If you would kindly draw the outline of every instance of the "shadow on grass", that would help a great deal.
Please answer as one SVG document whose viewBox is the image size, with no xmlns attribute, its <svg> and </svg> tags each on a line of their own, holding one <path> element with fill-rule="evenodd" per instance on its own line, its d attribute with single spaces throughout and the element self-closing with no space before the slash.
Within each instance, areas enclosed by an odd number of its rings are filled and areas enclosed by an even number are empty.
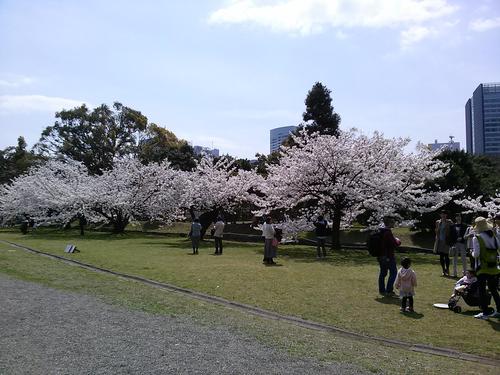
<svg viewBox="0 0 500 375">
<path fill-rule="evenodd" d="M 312 263 L 316 262 L 333 266 L 344 265 L 358 265 L 362 266 L 369 265 L 378 265 L 377 259 L 369 255 L 367 251 L 363 250 L 348 249 L 340 250 L 327 250 L 327 258 L 317 259 L 317 254 L 316 247 L 312 246 L 296 245 L 286 245 L 278 247 L 278 255 L 281 257 L 287 257 L 295 261 L 307 263 Z M 439 257 L 434 254 L 416 253 L 411 254 L 405 253 L 396 253 L 397 263 L 403 257 L 410 257 L 414 264 L 428 265 L 435 265 L 439 268 Z"/>
<path fill-rule="evenodd" d="M 432 233 L 424 232 L 413 232 L 409 234 L 412 241 L 416 246 L 424 248 L 432 248 L 434 245 L 434 236 Z"/>
<path fill-rule="evenodd" d="M 388 305 L 395 305 L 400 306 L 401 304 L 400 299 L 395 297 L 389 296 L 379 296 L 381 297 L 377 297 L 374 299 L 376 302 Z"/>
</svg>

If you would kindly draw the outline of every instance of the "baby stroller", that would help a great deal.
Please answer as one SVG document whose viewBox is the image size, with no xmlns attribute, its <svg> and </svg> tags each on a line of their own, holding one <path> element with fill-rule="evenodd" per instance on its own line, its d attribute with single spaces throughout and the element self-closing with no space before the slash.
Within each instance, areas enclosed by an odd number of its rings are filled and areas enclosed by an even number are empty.
<svg viewBox="0 0 500 375">
<path fill-rule="evenodd" d="M 454 292 L 449 300 L 448 305 L 449 309 L 456 313 L 460 313 L 462 311 L 462 307 L 458 303 L 462 298 L 466 304 L 472 307 L 481 306 L 479 295 L 478 281 L 472 283 L 459 286 L 454 288 Z M 491 301 L 491 296 L 488 292 L 487 296 L 489 305 Z"/>
</svg>

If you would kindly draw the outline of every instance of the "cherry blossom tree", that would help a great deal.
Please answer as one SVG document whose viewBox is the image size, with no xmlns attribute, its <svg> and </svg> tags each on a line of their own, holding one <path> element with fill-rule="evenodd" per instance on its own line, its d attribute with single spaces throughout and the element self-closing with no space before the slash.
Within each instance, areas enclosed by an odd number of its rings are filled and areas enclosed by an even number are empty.
<svg viewBox="0 0 500 375">
<path fill-rule="evenodd" d="M 496 195 L 485 201 L 482 195 L 475 198 L 469 197 L 465 199 L 455 200 L 454 202 L 465 209 L 464 213 L 485 213 L 491 218 L 493 218 L 500 214 L 500 190 Z"/>
<path fill-rule="evenodd" d="M 65 162 L 53 160 L 41 166 L 31 169 L 25 174 L 16 178 L 11 183 L 0 186 L 0 216 L 4 222 L 11 221 L 23 216 L 28 217 L 39 223 L 63 223 L 68 222 L 77 215 L 84 215 L 90 217 L 87 195 L 91 179 L 85 166 L 79 162 L 69 161 Z"/>
<path fill-rule="evenodd" d="M 208 155 L 204 155 L 193 172 L 185 172 L 186 181 L 184 202 L 185 206 L 190 212 L 192 218 L 197 217 L 201 213 L 200 220 L 203 227 L 203 233 L 211 222 L 220 214 L 233 212 L 236 207 L 244 202 L 253 200 L 251 192 L 253 186 L 257 185 L 256 180 L 263 178 L 252 171 L 237 170 L 234 165 L 234 161 L 229 158 L 222 157 L 217 160 Z"/>
<path fill-rule="evenodd" d="M 131 219 L 146 219 L 150 218 L 168 222 L 181 216 L 182 186 L 178 179 L 180 173 L 172 169 L 167 161 L 161 164 L 152 163 L 145 166 L 136 159 L 125 158 L 115 161 L 113 169 L 105 171 L 101 176 L 92 176 L 92 191 L 88 193 L 92 212 L 107 220 L 113 227 L 113 232 L 122 233 Z"/>
<path fill-rule="evenodd" d="M 83 164 L 71 160 L 65 161 L 51 161 L 41 167 L 32 169 L 28 174 L 16 178 L 11 184 L 3 186 L 0 191 L 0 216 L 6 221 L 25 215 L 39 223 L 66 223 L 80 215 L 92 222 L 101 222 L 111 224 L 114 232 L 121 233 L 132 218 L 161 220 L 166 223 L 182 216 L 182 206 L 184 185 L 181 173 L 172 169 L 169 163 L 143 165 L 137 159 L 121 159 L 116 161 L 112 170 L 104 171 L 102 175 L 89 176 L 86 168 Z"/>
<path fill-rule="evenodd" d="M 401 209 L 423 212 L 429 210 L 435 210 L 450 200 L 455 192 L 451 191 L 426 193 L 423 188 L 426 181 L 432 180 L 447 173 L 446 164 L 433 159 L 434 154 L 422 147 L 415 153 L 405 153 L 404 148 L 409 144 L 409 139 L 385 139 L 382 134 L 375 132 L 371 138 L 353 129 L 349 131 L 340 131 L 338 137 L 317 134 L 308 135 L 305 131 L 294 137 L 295 146 L 288 148 L 282 148 L 279 164 L 268 165 L 269 176 L 259 187 L 260 197 L 255 197 L 254 201 L 260 208 L 260 213 L 275 211 L 285 212 L 298 219 L 310 219 L 319 214 L 329 216 L 332 221 L 332 241 L 335 248 L 340 248 L 339 236 L 340 228 L 349 226 L 361 213 L 369 213 L 374 222 L 387 215 L 397 215 Z"/>
</svg>

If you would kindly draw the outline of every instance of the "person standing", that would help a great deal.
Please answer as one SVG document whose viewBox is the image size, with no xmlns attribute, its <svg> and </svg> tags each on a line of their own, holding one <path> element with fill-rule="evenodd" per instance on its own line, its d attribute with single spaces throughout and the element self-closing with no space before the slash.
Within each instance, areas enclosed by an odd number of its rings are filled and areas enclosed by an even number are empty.
<svg viewBox="0 0 500 375">
<path fill-rule="evenodd" d="M 461 277 L 465 275 L 467 267 L 466 256 L 466 241 L 464 237 L 468 227 L 466 224 L 462 223 L 462 218 L 460 214 L 455 215 L 455 223 L 453 224 L 451 229 L 454 234 L 452 235 L 453 243 L 450 250 L 450 254 L 453 258 L 453 277 L 458 277 L 457 270 L 458 257 L 460 256 L 462 264 L 462 270 Z"/>
<path fill-rule="evenodd" d="M 401 267 L 398 272 L 395 284 L 396 289 L 400 290 L 400 297 L 402 301 L 400 311 L 403 312 L 414 312 L 414 304 L 413 297 L 415 294 L 415 288 L 417 285 L 417 280 L 416 273 L 410 268 L 411 264 L 411 258 L 403 258 L 401 262 Z"/>
<path fill-rule="evenodd" d="M 189 237 L 191 238 L 193 253 L 194 254 L 198 254 L 199 246 L 201 235 L 201 231 L 202 227 L 198 218 L 195 218 L 192 224 L 191 223 L 191 228 L 189 233 Z"/>
<path fill-rule="evenodd" d="M 264 238 L 264 256 L 263 263 L 267 265 L 274 264 L 273 258 L 275 254 L 275 250 L 273 245 L 273 241 L 275 237 L 276 232 L 272 224 L 272 219 L 269 217 L 267 217 L 262 227 L 262 235 Z"/>
<path fill-rule="evenodd" d="M 394 284 L 397 274 L 397 269 L 395 257 L 395 249 L 402 243 L 395 238 L 391 230 L 394 225 L 394 219 L 387 217 L 383 219 L 384 225 L 379 230 L 382 232 L 380 246 L 381 255 L 377 257 L 380 269 L 378 281 L 379 287 L 379 293 L 382 295 L 391 296 L 395 296 L 394 289 L 393 291 Z M 386 285 L 385 279 L 388 273 L 390 273 Z"/>
<path fill-rule="evenodd" d="M 449 276 L 449 266 L 450 262 L 449 257 L 451 238 L 452 234 L 451 227 L 453 223 L 447 216 L 448 215 L 446 211 L 441 211 L 440 216 L 442 217 L 436 221 L 435 230 L 436 235 L 435 237 L 434 252 L 440 254 L 440 262 L 442 269 L 442 276 Z"/>
<path fill-rule="evenodd" d="M 224 222 L 221 216 L 219 216 L 214 224 L 213 228 L 214 232 L 213 237 L 214 235 L 215 249 L 215 255 L 222 255 L 223 250 L 223 246 L 222 242 L 224 226 L 225 226 Z"/>
<path fill-rule="evenodd" d="M 325 245 L 326 243 L 328 223 L 324 218 L 324 217 L 320 215 L 314 223 L 317 243 L 317 258 L 320 259 L 322 255 L 325 259 L 326 257 L 326 249 Z"/>
<path fill-rule="evenodd" d="M 468 225 L 466 231 L 464 235 L 464 239 L 466 240 L 466 244 L 467 254 L 469 258 L 470 264 L 470 268 L 474 270 L 476 269 L 475 264 L 475 260 L 473 256 L 472 257 L 473 245 L 473 239 L 475 235 L 474 229 L 472 225 Z"/>
<path fill-rule="evenodd" d="M 473 255 L 476 260 L 476 270 L 479 286 L 479 294 L 481 305 L 480 305 L 482 312 L 473 317 L 480 319 L 487 319 L 491 317 L 500 317 L 500 297 L 498 291 L 498 279 L 500 272 L 500 268 L 498 263 L 500 239 L 495 234 L 492 227 L 487 222 L 486 218 L 478 216 L 475 220 L 475 229 L 476 235 L 473 239 Z M 488 301 L 489 299 L 486 292 L 486 285 L 494 300 L 496 305 L 496 309 L 489 313 Z"/>
</svg>

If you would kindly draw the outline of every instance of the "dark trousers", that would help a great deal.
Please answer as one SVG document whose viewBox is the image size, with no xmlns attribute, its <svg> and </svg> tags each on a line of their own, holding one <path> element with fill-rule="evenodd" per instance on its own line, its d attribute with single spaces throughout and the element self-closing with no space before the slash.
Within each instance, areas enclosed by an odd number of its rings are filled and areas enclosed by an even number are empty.
<svg viewBox="0 0 500 375">
<path fill-rule="evenodd" d="M 321 249 L 322 251 L 323 257 L 326 257 L 326 248 L 325 246 L 326 242 L 326 238 L 317 238 L 317 256 L 320 257 L 321 257 Z"/>
<path fill-rule="evenodd" d="M 397 274 L 397 269 L 395 257 L 378 257 L 379 267 L 380 265 L 380 270 L 378 282 L 379 286 L 379 293 L 383 294 L 385 293 L 389 293 L 393 292 L 393 287 Z M 385 279 L 389 271 L 389 277 L 386 286 Z"/>
<path fill-rule="evenodd" d="M 222 254 L 223 248 L 222 241 L 222 237 L 214 237 L 215 245 L 215 253 L 218 254 Z"/>
<path fill-rule="evenodd" d="M 492 296 L 495 302 L 497 311 L 500 309 L 500 297 L 498 291 L 498 275 L 479 274 L 477 277 L 478 278 L 479 294 L 481 305 L 481 309 L 484 314 L 488 314 L 488 299 L 486 289 L 486 284 L 488 287 L 488 289 Z"/>
<path fill-rule="evenodd" d="M 440 262 L 443 272 L 444 273 L 448 274 L 449 272 L 449 267 L 450 263 L 449 254 L 444 253 L 440 253 Z"/>
<path fill-rule="evenodd" d="M 406 308 L 407 302 L 408 300 L 408 307 L 411 309 L 413 309 L 413 296 L 409 296 L 407 297 L 402 297 L 401 307 L 404 309 Z"/>
</svg>

